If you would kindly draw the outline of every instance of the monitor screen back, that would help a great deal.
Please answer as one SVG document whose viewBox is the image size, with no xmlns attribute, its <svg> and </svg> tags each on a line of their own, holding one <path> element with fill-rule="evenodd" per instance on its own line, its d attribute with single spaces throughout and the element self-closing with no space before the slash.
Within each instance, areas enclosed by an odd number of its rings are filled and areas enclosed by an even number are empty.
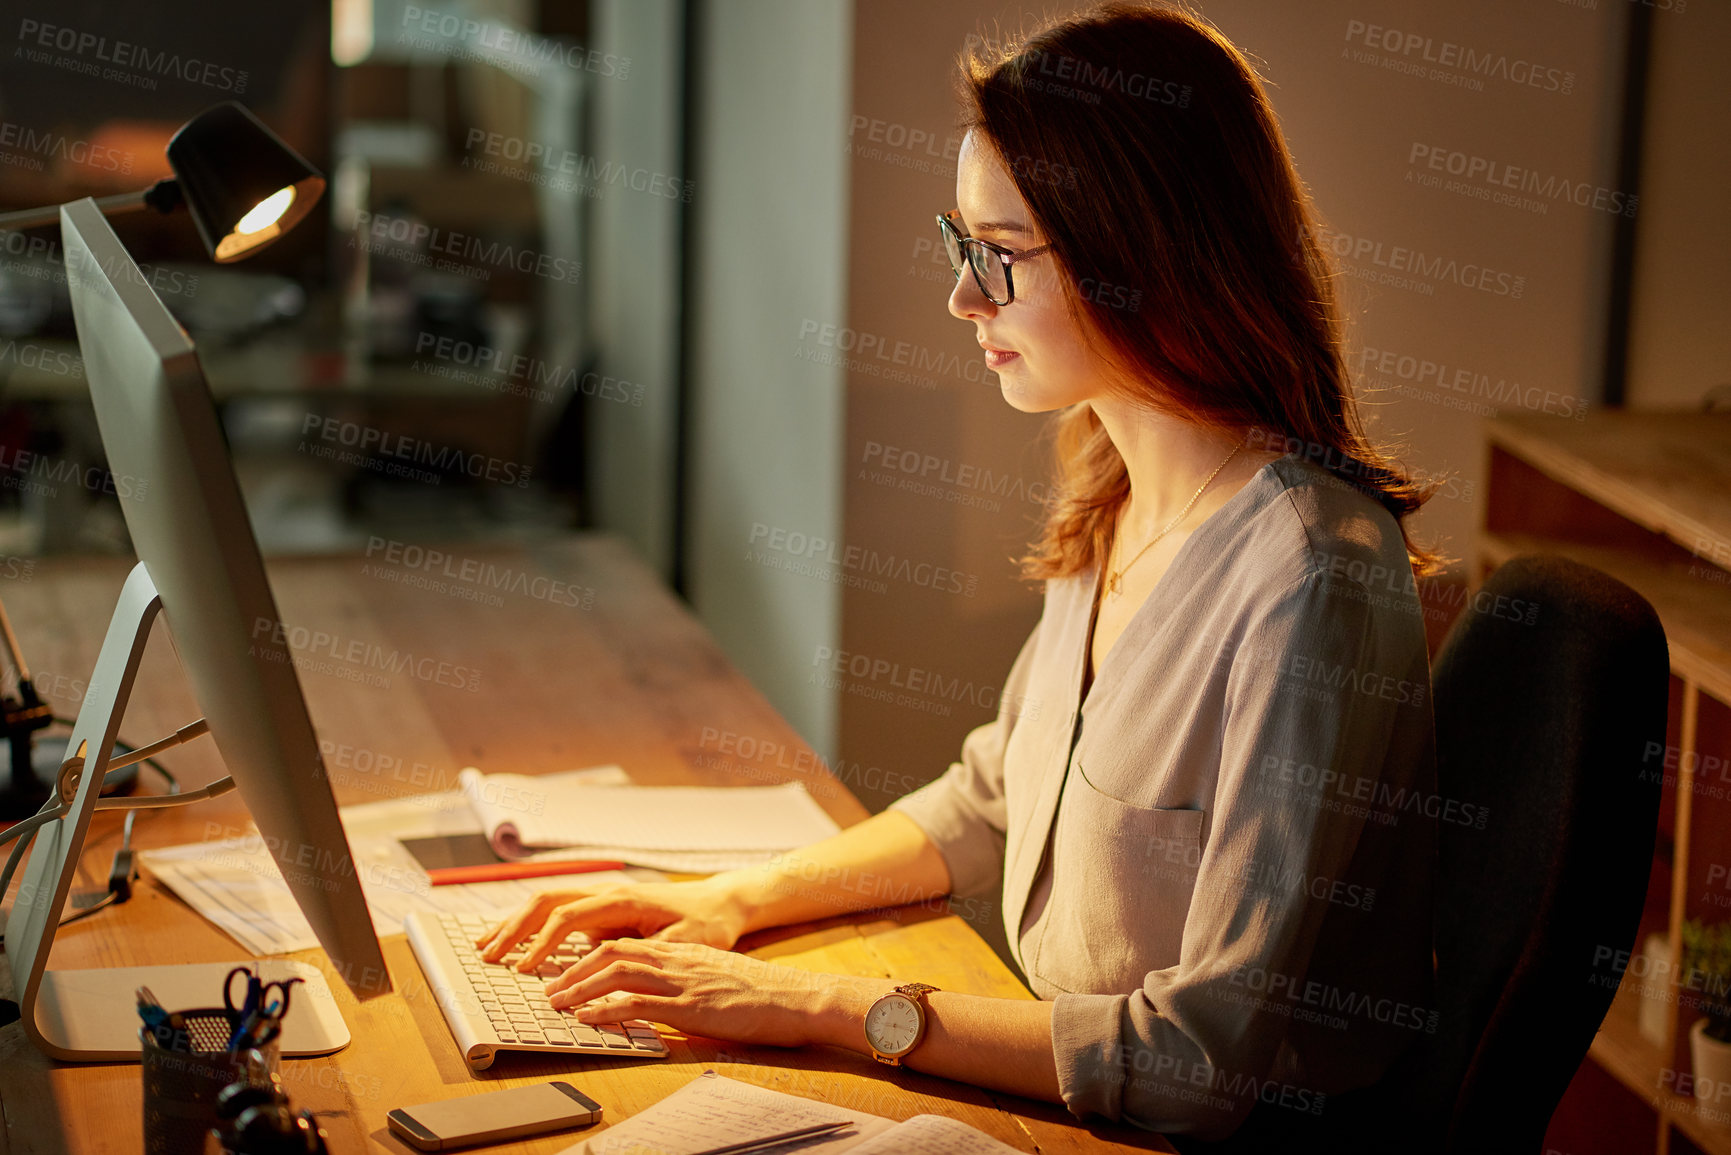
<svg viewBox="0 0 1731 1155">
<path fill-rule="evenodd" d="M 389 979 L 324 769 L 292 659 L 210 395 L 192 343 L 149 286 L 92 200 L 86 199 L 62 208 L 64 258 L 87 381 L 115 486 L 133 544 L 157 591 L 176 652 L 224 761 L 301 909 L 347 985 L 362 999 L 389 990 Z"/>
</svg>

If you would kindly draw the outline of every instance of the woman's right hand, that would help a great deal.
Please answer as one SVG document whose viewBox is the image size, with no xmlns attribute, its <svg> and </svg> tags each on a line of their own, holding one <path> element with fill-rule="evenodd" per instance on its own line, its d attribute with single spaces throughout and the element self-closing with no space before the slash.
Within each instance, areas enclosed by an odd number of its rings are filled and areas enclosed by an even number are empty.
<svg viewBox="0 0 1731 1155">
<path fill-rule="evenodd" d="M 518 971 L 531 971 L 572 933 L 581 932 L 596 940 L 629 937 L 702 944 L 723 949 L 731 948 L 746 928 L 746 912 L 733 887 L 718 877 L 706 880 L 613 886 L 602 890 L 566 889 L 543 891 L 475 943 L 486 962 L 498 962 L 528 937 Z"/>
</svg>

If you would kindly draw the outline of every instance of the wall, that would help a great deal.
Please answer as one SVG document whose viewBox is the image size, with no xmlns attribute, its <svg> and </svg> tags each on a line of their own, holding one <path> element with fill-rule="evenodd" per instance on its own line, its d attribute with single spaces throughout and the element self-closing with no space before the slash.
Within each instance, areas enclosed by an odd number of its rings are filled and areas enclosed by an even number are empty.
<svg viewBox="0 0 1731 1155">
<path fill-rule="evenodd" d="M 1349 267 L 1342 281 L 1368 426 L 1379 438 L 1405 441 L 1409 465 L 1447 481 L 1417 527 L 1459 557 L 1469 556 L 1483 488 L 1480 417 L 1499 410 L 1572 412 L 1597 393 L 1611 213 L 1590 203 L 1613 173 L 1623 3 L 1491 2 L 1440 7 L 1407 0 L 1212 0 L 1201 7 L 1241 48 L 1258 55 L 1295 156 Z M 996 689 L 1038 612 L 1038 596 L 1017 580 L 1009 560 L 1029 538 L 1045 469 L 1039 420 L 1009 410 L 982 365 L 971 327 L 946 314 L 950 272 L 935 244 L 934 214 L 954 206 L 954 116 L 949 64 L 970 31 L 997 35 L 1020 24 L 1019 6 L 963 0 L 878 0 L 857 10 L 849 146 L 853 161 L 847 325 L 829 346 L 853 343 L 847 386 L 846 541 L 872 560 L 908 560 L 960 576 L 959 582 L 893 580 L 842 592 L 841 659 L 826 662 L 840 700 L 840 769 L 873 809 L 944 770 L 968 728 L 991 718 Z M 1405 72 L 1447 42 L 1470 50 L 1494 72 L 1537 76 L 1538 87 L 1501 76 L 1466 76 L 1467 84 Z M 1550 191 L 1513 204 L 1486 199 L 1498 192 L 1484 177 L 1448 174 L 1480 158 Z M 1584 189 L 1587 208 L 1562 194 Z"/>
<path fill-rule="evenodd" d="M 680 170 L 681 79 L 678 70 L 683 29 L 677 0 L 598 0 L 593 9 L 595 50 L 633 61 L 626 77 L 602 77 L 589 84 L 594 160 L 625 176 L 602 185 L 602 195 L 588 202 L 592 263 L 589 300 L 591 331 L 598 356 L 585 405 L 596 522 L 627 538 L 664 576 L 672 572 L 679 315 L 680 211 L 685 192 L 697 193 Z"/>
<path fill-rule="evenodd" d="M 1731 308 L 1727 308 L 1727 279 L 1731 274 L 1731 221 L 1726 190 L 1731 189 L 1731 120 L 1725 88 L 1725 59 L 1731 47 L 1731 4 L 1661 0 L 1652 11 L 1652 56 L 1632 304 L 1628 402 L 1633 409 L 1696 407 L 1709 388 L 1731 384 Z"/>
<path fill-rule="evenodd" d="M 999 35 L 1040 14 L 975 0 L 878 0 L 855 7 L 751 0 L 706 26 L 697 210 L 699 223 L 692 599 L 734 658 L 873 809 L 943 771 L 969 728 L 992 717 L 998 685 L 1038 612 L 1038 593 L 1016 579 L 1012 562 L 1033 532 L 1047 469 L 1041 421 L 1005 406 L 966 326 L 944 310 L 950 280 L 932 217 L 954 203 L 953 58 L 971 31 Z M 1203 12 L 1259 61 L 1287 135 L 1339 253 L 1354 369 L 1367 426 L 1442 490 L 1415 523 L 1421 537 L 1464 560 L 1482 515 L 1482 418 L 1499 412 L 1583 413 L 1598 401 L 1610 238 L 1626 190 L 1613 188 L 1625 4 L 1592 0 L 1428 6 L 1413 0 L 1211 0 Z M 1655 348 L 1680 357 L 1681 334 L 1636 343 L 1635 380 L 1700 378 L 1714 365 L 1711 343 L 1695 342 L 1691 371 L 1649 370 Z M 1722 334 L 1703 313 L 1655 309 L 1667 323 Z M 1643 239 L 1663 235 L 1651 186 L 1641 207 Z M 1708 50 L 1660 38 L 1663 60 Z M 1677 105 L 1659 78 L 1654 112 Z"/>
<path fill-rule="evenodd" d="M 807 677 L 809 654 L 835 643 L 841 593 L 826 559 L 841 537 L 842 381 L 837 366 L 802 356 L 801 330 L 845 317 L 847 162 L 839 144 L 845 135 L 853 9 L 848 3 L 807 0 L 724 0 L 701 4 L 694 199 L 695 276 L 691 342 L 689 597 L 730 657 L 810 743 L 826 754 L 834 750 L 835 698 Z"/>
<path fill-rule="evenodd" d="M 945 303 L 954 281 L 936 232 L 935 215 L 955 206 L 956 107 L 951 95 L 954 61 L 968 34 L 991 29 L 993 11 L 1013 19 L 1015 8 L 946 0 L 875 0 L 859 10 L 848 148 L 853 160 L 847 329 L 833 343 L 851 342 L 845 466 L 847 539 L 889 575 L 845 592 L 840 648 L 819 670 L 833 680 L 840 699 L 840 767 L 851 788 L 874 810 L 943 771 L 968 728 L 994 715 L 998 688 L 1039 610 L 1039 593 L 1014 577 L 1011 559 L 1024 548 L 1039 513 L 1047 460 L 1038 442 L 1045 421 L 1007 406 L 967 324 L 950 316 Z"/>
</svg>

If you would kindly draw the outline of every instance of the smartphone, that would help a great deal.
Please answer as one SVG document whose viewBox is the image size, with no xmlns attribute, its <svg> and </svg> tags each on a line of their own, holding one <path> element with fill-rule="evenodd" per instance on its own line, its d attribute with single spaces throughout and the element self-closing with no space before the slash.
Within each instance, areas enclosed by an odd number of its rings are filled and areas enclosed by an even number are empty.
<svg viewBox="0 0 1731 1155">
<path fill-rule="evenodd" d="M 601 1120 L 602 1107 L 566 1082 L 551 1082 L 444 1100 L 388 1111 L 389 1130 L 420 1150 L 439 1151 L 530 1136 L 596 1122 Z"/>
</svg>

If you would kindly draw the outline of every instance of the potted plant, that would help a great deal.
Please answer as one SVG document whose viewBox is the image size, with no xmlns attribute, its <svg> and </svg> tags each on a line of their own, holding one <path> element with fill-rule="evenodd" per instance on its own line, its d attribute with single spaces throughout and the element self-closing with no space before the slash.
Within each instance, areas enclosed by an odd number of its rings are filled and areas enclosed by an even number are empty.
<svg viewBox="0 0 1731 1155">
<path fill-rule="evenodd" d="M 1699 919 L 1688 919 L 1682 925 L 1682 952 L 1680 965 L 1684 1004 L 1704 1013 L 1689 1029 L 1695 1098 L 1709 1099 L 1731 1085 L 1731 922 L 1709 923 Z"/>
</svg>

